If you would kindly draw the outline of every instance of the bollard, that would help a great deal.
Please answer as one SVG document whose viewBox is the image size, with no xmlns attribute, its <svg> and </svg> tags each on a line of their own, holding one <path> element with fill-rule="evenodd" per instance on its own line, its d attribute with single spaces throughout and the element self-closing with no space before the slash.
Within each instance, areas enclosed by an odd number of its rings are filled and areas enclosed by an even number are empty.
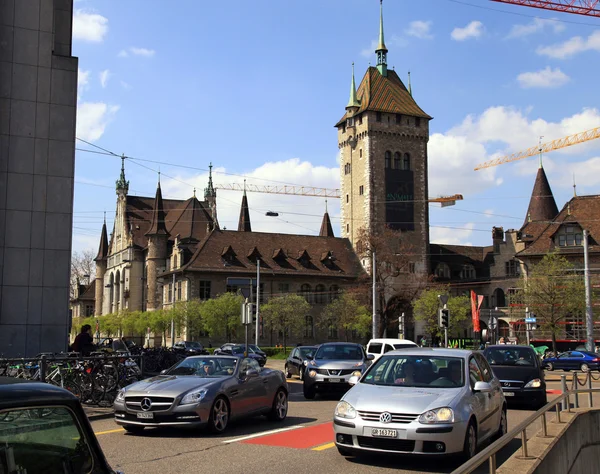
<svg viewBox="0 0 600 474">
<path fill-rule="evenodd" d="M 563 423 L 561 422 L 560 411 L 560 407 L 558 403 L 555 405 L 556 409 L 556 423 Z"/>
<path fill-rule="evenodd" d="M 562 374 L 564 375 L 561 375 L 561 390 L 563 394 L 567 392 L 567 388 L 566 375 Z M 563 411 L 567 409 L 567 398 L 563 399 L 561 403 L 562 407 L 561 407 Z"/>
<path fill-rule="evenodd" d="M 40 381 L 42 382 L 46 382 L 46 369 L 47 371 L 46 362 L 46 355 L 42 355 L 40 361 Z"/>
<path fill-rule="evenodd" d="M 489 459 L 489 473 L 492 474 L 496 474 L 496 455 L 495 453 L 491 455 Z"/>
<path fill-rule="evenodd" d="M 592 377 L 591 372 L 588 372 L 588 378 L 587 383 L 588 389 L 591 391 L 587 394 L 589 395 L 589 407 L 592 408 L 593 406 L 593 393 L 591 392 L 592 388 Z"/>
<path fill-rule="evenodd" d="M 521 432 L 522 450 L 522 454 L 524 458 L 528 458 L 527 439 L 526 429 L 525 429 Z"/>
<path fill-rule="evenodd" d="M 579 385 L 578 372 L 576 371 L 574 372 L 573 373 L 573 384 L 575 392 L 574 393 L 574 408 L 578 409 L 579 407 L 579 397 L 578 393 Z"/>
<path fill-rule="evenodd" d="M 547 437 L 548 436 L 547 429 L 547 425 L 546 412 L 544 412 L 542 416 L 542 421 L 543 437 Z"/>
</svg>

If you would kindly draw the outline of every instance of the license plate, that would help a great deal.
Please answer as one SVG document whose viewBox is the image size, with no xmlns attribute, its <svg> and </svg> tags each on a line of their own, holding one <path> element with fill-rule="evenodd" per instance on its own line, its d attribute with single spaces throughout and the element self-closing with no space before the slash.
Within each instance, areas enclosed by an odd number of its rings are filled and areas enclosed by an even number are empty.
<svg viewBox="0 0 600 474">
<path fill-rule="evenodd" d="M 397 430 L 385 429 L 376 428 L 372 428 L 371 431 L 371 436 L 373 437 L 398 438 L 398 434 Z"/>
<path fill-rule="evenodd" d="M 141 413 L 137 413 L 137 418 L 140 419 L 153 419 L 154 417 L 154 413 L 150 412 L 139 412 Z"/>
<path fill-rule="evenodd" d="M 331 378 L 327 379 L 328 382 L 333 383 L 339 383 L 343 382 L 343 379 L 335 378 Z"/>
<path fill-rule="evenodd" d="M 511 397 L 515 395 L 515 393 L 513 392 L 507 392 L 503 391 L 505 397 Z"/>
</svg>

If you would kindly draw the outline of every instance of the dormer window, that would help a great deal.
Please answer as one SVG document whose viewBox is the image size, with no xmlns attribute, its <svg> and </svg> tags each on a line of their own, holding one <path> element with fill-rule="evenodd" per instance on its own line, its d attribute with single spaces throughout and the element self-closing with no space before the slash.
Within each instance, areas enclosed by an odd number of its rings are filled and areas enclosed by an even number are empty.
<svg viewBox="0 0 600 474">
<path fill-rule="evenodd" d="M 307 267 L 310 265 L 310 260 L 311 260 L 310 256 L 307 251 L 308 250 L 304 250 L 299 252 L 298 261 L 302 266 Z"/>
<path fill-rule="evenodd" d="M 436 277 L 449 279 L 451 274 L 449 266 L 445 263 L 442 262 L 437 265 L 434 273 Z"/>
<path fill-rule="evenodd" d="M 475 279 L 476 275 L 475 268 L 471 265 L 463 265 L 463 266 L 460 273 L 460 278 L 463 280 L 470 280 Z"/>
<path fill-rule="evenodd" d="M 349 117 L 347 120 L 347 127 L 353 127 L 354 125 L 354 117 Z"/>
<path fill-rule="evenodd" d="M 224 248 L 221 255 L 223 259 L 226 264 L 233 264 L 236 258 L 236 254 L 232 247 L 230 246 Z"/>
<path fill-rule="evenodd" d="M 260 253 L 256 247 L 254 247 L 248 254 L 247 256 L 249 260 L 250 261 L 256 265 L 257 264 L 257 260 L 261 258 L 261 254 Z"/>
<path fill-rule="evenodd" d="M 560 228 L 555 238 L 555 242 L 561 247 L 576 246 L 581 246 L 583 241 L 583 235 L 582 231 L 580 227 L 576 225 L 565 225 Z"/>
</svg>

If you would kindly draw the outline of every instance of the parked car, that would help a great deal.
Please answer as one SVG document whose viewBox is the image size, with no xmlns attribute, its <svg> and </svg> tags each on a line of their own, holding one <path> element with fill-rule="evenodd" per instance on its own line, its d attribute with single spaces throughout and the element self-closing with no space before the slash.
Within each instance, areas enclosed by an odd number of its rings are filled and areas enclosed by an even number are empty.
<svg viewBox="0 0 600 474">
<path fill-rule="evenodd" d="M 373 354 L 376 360 L 384 354 L 393 350 L 418 347 L 418 345 L 412 341 L 405 339 L 379 338 L 381 339 L 371 339 L 368 344 L 366 350 L 367 354 Z"/>
<path fill-rule="evenodd" d="M 228 352 L 229 356 L 231 354 L 230 349 L 232 347 L 240 344 L 234 343 L 226 343 L 215 349 L 214 351 L 214 355 L 219 355 L 223 354 L 225 350 L 226 350 L 230 351 Z"/>
<path fill-rule="evenodd" d="M 224 345 L 219 348 L 218 353 L 215 351 L 215 355 L 226 355 L 243 356 L 247 347 L 243 344 L 233 344 L 229 343 Z M 262 356 L 254 352 L 250 346 L 248 348 L 248 357 L 253 359 L 257 361 L 262 368 L 265 365 L 267 360 L 266 355 Z"/>
<path fill-rule="evenodd" d="M 267 358 L 267 354 L 256 345 L 254 344 L 249 344 L 250 349 L 251 348 L 253 352 L 262 357 L 266 360 Z"/>
<path fill-rule="evenodd" d="M 303 391 L 305 399 L 314 399 L 317 393 L 328 391 L 345 391 L 350 388 L 349 379 L 353 376 L 360 376 L 367 368 L 375 356 L 367 355 L 360 344 L 335 342 L 337 343 L 325 343 L 320 345 L 313 356 L 307 355 L 308 361 L 303 379 Z"/>
<path fill-rule="evenodd" d="M 66 390 L 49 384 L 26 381 L 22 379 L 0 377 L 0 473 L 84 473 L 91 472 L 101 474 L 118 474 L 109 466 L 79 401 L 73 394 Z"/>
<path fill-rule="evenodd" d="M 221 433 L 225 431 L 231 419 L 245 416 L 266 415 L 274 421 L 282 421 L 287 417 L 288 401 L 288 387 L 283 372 L 260 367 L 255 359 L 229 356 L 193 356 L 183 360 L 173 367 L 164 371 L 158 376 L 129 385 L 118 393 L 114 403 L 115 421 L 129 432 L 140 433 L 147 427 L 181 426 L 200 427 L 206 426 L 214 432 Z"/>
<path fill-rule="evenodd" d="M 546 385 L 542 363 L 534 349 L 529 346 L 505 345 L 493 345 L 487 347 L 483 352 L 493 371 L 500 381 L 503 392 L 508 401 L 521 402 L 527 402 L 537 408 L 547 404 Z"/>
<path fill-rule="evenodd" d="M 543 360 L 544 367 L 548 370 L 561 369 L 566 371 L 575 370 L 579 370 L 585 372 L 592 370 L 600 370 L 600 354 L 584 351 L 568 351 L 562 353 L 555 357 L 547 358 Z"/>
<path fill-rule="evenodd" d="M 173 345 L 173 349 L 178 352 L 184 353 L 186 356 L 197 355 L 208 355 L 208 351 L 203 347 L 201 343 L 194 341 L 178 341 Z"/>
<path fill-rule="evenodd" d="M 349 382 L 355 385 L 345 394 L 337 405 L 334 414 L 335 443 L 338 450 L 344 456 L 369 452 L 437 455 L 462 454 L 465 459 L 475 456 L 478 446 L 495 436 L 503 436 L 507 431 L 507 419 L 506 402 L 497 378 L 481 353 L 466 350 L 448 349 L 416 348 L 387 352 L 371 366 L 361 378 L 353 377 Z"/>
<path fill-rule="evenodd" d="M 130 353 L 130 347 L 124 339 L 116 337 L 117 338 L 104 338 L 99 341 L 97 345 L 97 350 L 100 351 L 109 352 Z"/>
<path fill-rule="evenodd" d="M 294 375 L 298 376 L 300 380 L 303 380 L 305 368 L 310 360 L 306 357 L 314 354 L 318 346 L 298 346 L 291 351 L 285 363 L 285 369 L 286 377 L 290 378 Z"/>
</svg>

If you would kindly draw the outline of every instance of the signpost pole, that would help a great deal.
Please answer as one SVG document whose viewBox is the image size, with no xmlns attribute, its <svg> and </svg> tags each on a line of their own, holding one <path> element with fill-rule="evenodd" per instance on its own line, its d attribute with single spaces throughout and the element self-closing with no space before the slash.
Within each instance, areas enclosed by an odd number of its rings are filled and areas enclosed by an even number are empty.
<svg viewBox="0 0 600 474">
<path fill-rule="evenodd" d="M 376 307 L 376 254 L 373 250 L 372 257 L 372 273 L 373 277 L 372 288 L 372 338 L 378 338 L 377 332 Z"/>
<path fill-rule="evenodd" d="M 529 321 L 528 321 L 530 317 L 529 309 L 530 308 L 526 307 L 525 311 L 526 319 L 525 317 L 526 325 L 526 340 L 528 347 L 530 344 L 530 325 Z"/>
<path fill-rule="evenodd" d="M 595 352 L 595 344 L 593 331 L 594 327 L 593 315 L 591 299 L 590 277 L 589 266 L 588 232 L 587 230 L 583 230 L 584 263 L 585 296 L 586 308 L 586 342 L 587 350 L 591 352 Z"/>
</svg>

